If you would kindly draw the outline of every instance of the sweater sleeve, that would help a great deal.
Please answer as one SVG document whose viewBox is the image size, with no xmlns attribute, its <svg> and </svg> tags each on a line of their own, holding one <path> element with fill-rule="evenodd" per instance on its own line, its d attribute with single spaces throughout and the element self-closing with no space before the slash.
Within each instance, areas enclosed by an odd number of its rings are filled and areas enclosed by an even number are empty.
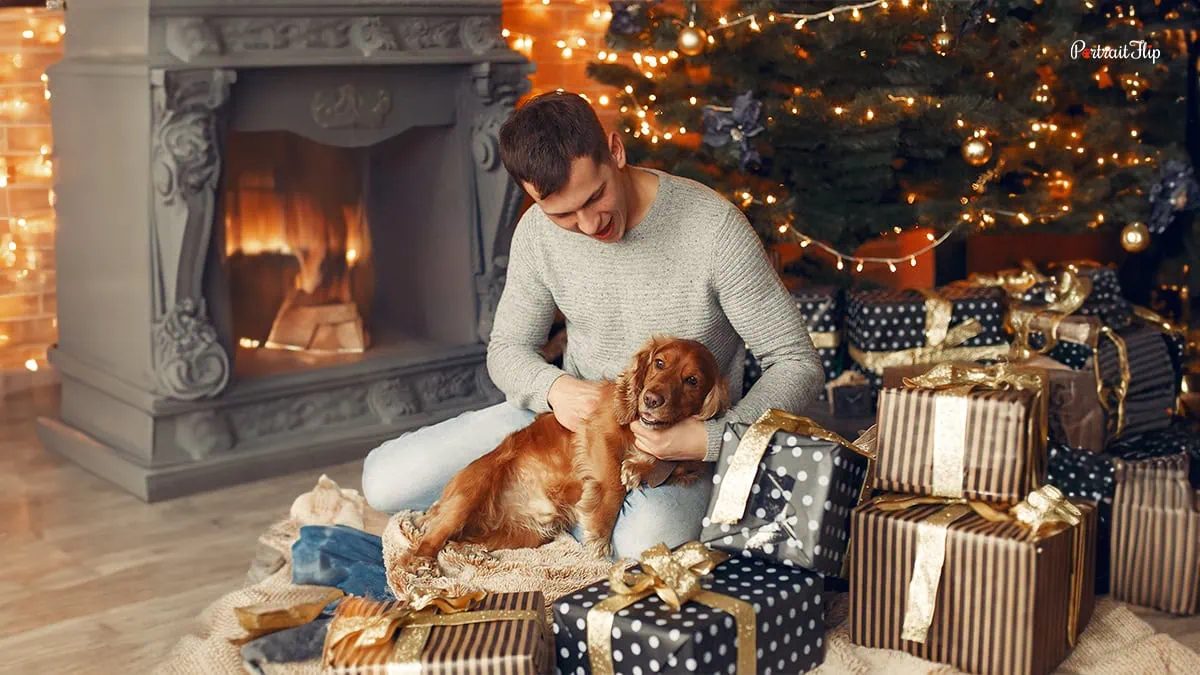
<svg viewBox="0 0 1200 675">
<path fill-rule="evenodd" d="M 511 242 L 505 285 L 497 307 L 487 351 L 487 369 L 493 382 L 513 405 L 539 413 L 548 411 L 547 393 L 552 383 L 565 372 L 546 362 L 540 350 L 546 341 L 555 315 L 555 302 L 542 274 L 541 260 L 535 236 L 536 225 L 530 221 L 534 216 L 530 208 L 519 222 Z"/>
<path fill-rule="evenodd" d="M 716 461 L 719 457 L 724 427 L 729 422 L 753 423 L 765 410 L 773 408 L 798 414 L 816 398 L 825 378 L 819 356 L 813 346 L 806 321 L 767 258 L 761 241 L 742 212 L 731 205 L 729 216 L 719 225 L 711 256 L 714 290 L 722 309 L 733 327 L 762 364 L 762 375 L 741 400 L 723 416 L 706 422 L 708 441 L 706 461 Z"/>
</svg>

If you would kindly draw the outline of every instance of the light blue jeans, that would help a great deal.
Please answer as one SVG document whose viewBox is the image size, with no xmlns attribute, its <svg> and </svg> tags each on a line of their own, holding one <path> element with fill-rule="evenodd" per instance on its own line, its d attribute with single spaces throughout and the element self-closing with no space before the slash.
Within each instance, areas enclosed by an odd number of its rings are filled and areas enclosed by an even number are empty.
<svg viewBox="0 0 1200 675">
<path fill-rule="evenodd" d="M 425 511 L 438 499 L 444 487 L 459 470 L 496 447 L 507 435 L 530 424 L 536 415 L 506 402 L 476 411 L 467 412 L 448 420 L 407 433 L 372 450 L 365 459 L 362 483 L 364 496 L 373 508 L 386 512 L 405 510 Z M 655 544 L 663 543 L 672 548 L 698 538 L 712 487 L 711 481 L 703 480 L 686 487 L 666 485 L 632 491 L 628 494 L 613 533 L 614 558 L 635 558 Z M 579 541 L 582 532 L 577 528 L 572 534 Z"/>
</svg>

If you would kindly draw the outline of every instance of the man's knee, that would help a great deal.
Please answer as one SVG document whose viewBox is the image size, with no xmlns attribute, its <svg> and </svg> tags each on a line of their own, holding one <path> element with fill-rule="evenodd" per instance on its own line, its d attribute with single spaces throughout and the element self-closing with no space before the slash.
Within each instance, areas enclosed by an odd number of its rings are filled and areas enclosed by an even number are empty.
<svg viewBox="0 0 1200 675">
<path fill-rule="evenodd" d="M 697 484 L 684 488 L 668 486 L 630 493 L 629 497 L 613 534 L 613 549 L 615 558 L 636 558 L 647 549 L 661 543 L 673 549 L 685 543 L 699 538 L 702 520 L 707 506 L 710 487 L 703 484 Z"/>
<path fill-rule="evenodd" d="M 412 444 L 408 442 L 408 434 L 385 442 L 369 452 L 364 461 L 362 480 L 363 495 L 369 506 L 379 511 L 392 512 L 417 508 L 417 490 L 421 485 L 421 471 L 413 451 Z"/>
</svg>

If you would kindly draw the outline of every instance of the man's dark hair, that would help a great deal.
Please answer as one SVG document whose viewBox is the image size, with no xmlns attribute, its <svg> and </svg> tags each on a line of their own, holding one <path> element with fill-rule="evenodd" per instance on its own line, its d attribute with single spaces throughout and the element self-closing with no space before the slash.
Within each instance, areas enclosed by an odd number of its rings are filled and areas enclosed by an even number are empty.
<svg viewBox="0 0 1200 675">
<path fill-rule="evenodd" d="M 553 92 L 535 96 L 514 112 L 501 128 L 499 134 L 500 158 L 505 167 L 515 180 L 532 185 L 542 199 L 554 193 L 567 183 L 572 162 L 579 157 L 590 157 L 598 164 L 610 160 L 611 154 L 606 133 L 595 111 L 587 101 L 577 94 L 566 92 Z"/>
</svg>

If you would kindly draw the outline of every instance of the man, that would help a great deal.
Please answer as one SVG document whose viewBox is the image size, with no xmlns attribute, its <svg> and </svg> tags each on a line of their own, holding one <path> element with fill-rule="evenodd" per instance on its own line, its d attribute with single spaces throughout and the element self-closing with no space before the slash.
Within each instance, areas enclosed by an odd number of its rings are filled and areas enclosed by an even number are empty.
<svg viewBox="0 0 1200 675">
<path fill-rule="evenodd" d="M 769 407 L 798 412 L 814 399 L 825 378 L 803 318 L 765 256 L 761 242 L 742 213 L 719 194 L 697 182 L 628 164 L 619 135 L 606 133 L 589 103 L 574 93 L 552 93 L 536 97 L 517 110 L 500 130 L 500 154 L 505 167 L 536 202 L 519 221 L 511 244 L 506 285 L 497 309 L 487 354 L 490 377 L 508 401 L 410 433 L 374 449 L 364 461 L 363 491 L 369 504 L 382 511 L 426 510 L 457 471 L 497 446 L 505 436 L 531 423 L 537 413 L 551 411 L 563 426 L 576 431 L 598 403 L 599 380 L 616 378 L 639 347 L 654 335 L 696 339 L 712 350 L 729 382 L 735 405 L 724 417 L 707 421 L 692 419 L 661 430 L 633 423 L 638 448 L 663 460 L 716 460 L 726 422 L 752 422 Z M 674 547 L 698 536 L 713 485 L 708 480 L 685 487 L 665 485 L 630 492 L 613 533 L 615 556 L 632 558 L 658 542 Z M 558 307 L 566 317 L 568 340 L 562 370 L 544 361 L 540 353 Z M 763 376 L 740 401 L 745 344 L 763 361 Z"/>
</svg>

